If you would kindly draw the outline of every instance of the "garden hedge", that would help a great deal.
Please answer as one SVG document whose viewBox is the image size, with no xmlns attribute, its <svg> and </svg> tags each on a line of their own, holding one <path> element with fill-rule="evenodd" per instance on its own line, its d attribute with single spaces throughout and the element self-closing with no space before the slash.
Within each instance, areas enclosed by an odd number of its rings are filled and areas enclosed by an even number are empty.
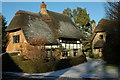
<svg viewBox="0 0 120 80">
<path fill-rule="evenodd" d="M 10 56 L 13 60 L 23 72 L 30 73 L 40 73 L 54 71 L 66 68 L 70 67 L 74 65 L 80 64 L 84 62 L 86 62 L 86 57 L 84 55 L 80 55 L 82 56 L 67 59 L 63 59 L 54 61 L 45 62 L 45 63 L 38 61 L 24 60 L 23 56 Z M 9 67 L 9 64 L 8 65 Z"/>
</svg>

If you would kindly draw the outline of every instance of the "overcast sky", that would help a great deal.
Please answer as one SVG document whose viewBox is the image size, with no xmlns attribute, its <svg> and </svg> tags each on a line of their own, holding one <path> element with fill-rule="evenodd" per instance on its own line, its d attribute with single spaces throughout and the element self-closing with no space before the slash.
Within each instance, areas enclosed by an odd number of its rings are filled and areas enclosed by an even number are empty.
<svg viewBox="0 0 120 80">
<path fill-rule="evenodd" d="M 62 13 L 63 10 L 67 8 L 69 8 L 74 9 L 78 7 L 85 8 L 86 8 L 88 14 L 89 12 L 90 16 L 91 21 L 92 20 L 94 19 L 98 24 L 98 22 L 101 18 L 105 18 L 104 3 L 105 2 L 46 2 L 47 6 L 47 8 L 48 10 L 60 13 Z M 11 20 L 14 16 L 15 13 L 19 10 L 23 10 L 32 12 L 37 13 L 40 11 L 40 6 L 41 2 L 3 2 L 2 5 L 2 13 L 4 17 L 5 17 L 8 22 L 7 26 L 9 24 Z"/>
</svg>

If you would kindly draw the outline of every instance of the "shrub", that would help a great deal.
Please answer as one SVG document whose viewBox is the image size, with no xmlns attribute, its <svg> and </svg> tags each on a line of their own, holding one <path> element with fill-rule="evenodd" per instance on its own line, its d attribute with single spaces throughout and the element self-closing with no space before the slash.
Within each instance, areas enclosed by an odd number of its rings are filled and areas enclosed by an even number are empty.
<svg viewBox="0 0 120 80">
<path fill-rule="evenodd" d="M 90 54 L 87 55 L 91 58 L 94 58 L 94 55 L 90 53 Z"/>
<path fill-rule="evenodd" d="M 26 48 L 24 51 L 24 53 L 21 53 L 25 55 L 24 58 L 27 59 L 31 60 L 33 62 L 38 61 L 45 62 L 45 60 L 47 56 L 47 54 L 44 46 L 45 44 L 45 40 L 40 38 L 31 38 L 33 39 L 29 39 L 29 41 L 31 45 L 27 45 L 25 46 Z"/>
<path fill-rule="evenodd" d="M 71 64 L 72 65 L 76 65 L 87 61 L 85 56 L 83 55 L 82 55 L 79 57 L 71 58 L 71 62 L 70 60 Z"/>
<path fill-rule="evenodd" d="M 99 54 L 94 54 L 94 58 L 100 58 Z"/>
<path fill-rule="evenodd" d="M 45 67 L 42 62 L 32 62 L 31 60 L 24 60 L 24 57 L 23 56 L 12 56 L 12 58 L 14 61 L 20 68 L 23 72 L 27 72 L 27 73 L 37 73 L 37 72 L 45 72 L 43 71 L 45 69 Z M 42 67 L 44 67 L 44 69 Z M 41 68 L 41 69 L 40 69 Z M 42 70 L 43 69 L 43 70 Z"/>
<path fill-rule="evenodd" d="M 16 62 L 20 62 L 25 60 L 23 55 L 18 55 L 20 56 L 11 56 L 14 61 Z"/>
<path fill-rule="evenodd" d="M 60 61 L 59 59 L 55 65 L 55 70 L 58 70 L 70 67 L 72 66 L 70 63 L 70 59 L 61 59 Z"/>
<path fill-rule="evenodd" d="M 86 57 L 84 55 L 80 55 L 82 56 L 67 59 L 63 59 L 54 61 L 44 62 L 38 61 L 32 62 L 32 60 L 24 60 L 23 56 L 12 56 L 12 58 L 14 61 L 23 72 L 31 73 L 35 73 L 42 72 L 40 73 L 47 72 L 48 72 L 62 69 L 70 67 L 74 65 L 76 65 L 82 63 L 86 61 Z"/>
<path fill-rule="evenodd" d="M 15 72 L 13 71 L 17 72 L 21 72 L 22 71 L 18 65 L 18 64 L 15 63 L 11 56 L 7 53 L 6 53 L 2 55 L 2 71 L 5 72 Z M 17 60 L 20 61 L 22 60 Z"/>
<path fill-rule="evenodd" d="M 16 56 L 20 53 L 19 52 L 16 52 L 12 53 L 7 53 L 11 56 Z"/>
<path fill-rule="evenodd" d="M 57 63 L 54 63 L 55 67 L 54 65 L 54 70 L 58 70 L 70 67 L 74 65 L 76 65 L 87 61 L 85 56 L 84 55 L 80 55 L 82 56 L 79 56 L 67 59 L 62 59 L 55 62 Z"/>
<path fill-rule="evenodd" d="M 108 44 L 104 46 L 103 51 L 103 59 L 109 64 L 120 65 L 119 58 L 119 51 L 120 47 L 119 46 L 115 46 L 110 44 Z"/>
<path fill-rule="evenodd" d="M 99 58 L 103 57 L 98 54 L 89 54 L 87 55 L 91 58 L 96 58 L 94 59 Z"/>
<path fill-rule="evenodd" d="M 61 51 L 58 49 L 56 49 L 56 50 L 52 52 L 53 59 L 54 58 L 57 60 L 59 60 L 61 55 Z"/>
<path fill-rule="evenodd" d="M 20 66 L 24 73 L 25 72 L 30 73 L 34 73 L 43 72 L 41 73 L 46 72 L 48 71 L 48 68 L 47 63 L 37 62 L 39 63 L 31 63 L 31 61 L 29 60 L 27 61 L 23 61 L 20 65 Z"/>
</svg>

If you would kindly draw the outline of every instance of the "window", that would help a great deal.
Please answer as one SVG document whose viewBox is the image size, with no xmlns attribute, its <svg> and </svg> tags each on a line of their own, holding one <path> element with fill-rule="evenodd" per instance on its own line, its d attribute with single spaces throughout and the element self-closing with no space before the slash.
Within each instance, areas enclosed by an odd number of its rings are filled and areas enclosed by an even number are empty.
<svg viewBox="0 0 120 80">
<path fill-rule="evenodd" d="M 102 52 L 103 49 L 101 48 L 100 47 L 99 52 Z"/>
<path fill-rule="evenodd" d="M 67 51 L 63 51 L 62 54 L 63 57 L 70 56 L 70 53 Z"/>
<path fill-rule="evenodd" d="M 51 51 L 47 51 L 47 57 L 50 58 L 51 56 Z"/>
<path fill-rule="evenodd" d="M 78 52 L 77 54 L 77 51 L 74 51 L 74 56 L 77 56 Z"/>
<path fill-rule="evenodd" d="M 19 35 L 15 35 L 14 37 L 13 35 L 13 43 L 19 43 L 20 36 Z"/>
<path fill-rule="evenodd" d="M 103 39 L 103 35 L 100 35 L 99 38 L 102 39 Z"/>
<path fill-rule="evenodd" d="M 75 40 L 63 39 L 64 40 L 60 40 L 60 42 L 65 43 L 73 43 L 71 44 L 76 43 L 77 43 L 77 40 Z"/>
</svg>

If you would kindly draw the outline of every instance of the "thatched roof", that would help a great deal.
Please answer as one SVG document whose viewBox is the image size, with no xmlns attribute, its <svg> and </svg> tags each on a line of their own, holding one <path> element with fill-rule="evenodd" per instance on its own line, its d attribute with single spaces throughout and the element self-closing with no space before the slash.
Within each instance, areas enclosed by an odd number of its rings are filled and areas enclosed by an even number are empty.
<svg viewBox="0 0 120 80">
<path fill-rule="evenodd" d="M 101 19 L 98 24 L 95 30 L 95 32 L 104 32 L 108 31 L 108 29 L 112 27 L 113 24 L 114 27 L 114 21 L 112 21 L 105 19 Z M 110 24 L 111 26 L 109 26 Z"/>
<path fill-rule="evenodd" d="M 102 48 L 105 42 L 102 38 L 101 40 L 99 40 L 94 44 L 94 48 Z"/>
<path fill-rule="evenodd" d="M 91 40 L 92 42 L 94 38 L 98 32 L 109 32 L 109 33 L 111 32 L 109 31 L 115 29 L 113 27 L 115 26 L 115 22 L 113 21 L 112 21 L 105 19 L 101 19 L 95 29 L 94 33 L 92 35 Z M 113 29 L 111 29 L 111 28 L 112 28 Z"/>
<path fill-rule="evenodd" d="M 45 39 L 47 44 L 52 43 L 56 43 L 58 38 L 64 38 L 79 39 L 81 38 L 81 34 L 75 27 L 73 23 L 70 18 L 65 15 L 58 13 L 50 11 L 47 10 L 48 15 L 44 15 L 40 13 L 34 13 L 21 10 L 19 10 L 15 15 L 7 28 L 7 31 L 11 31 L 17 29 L 22 29 L 25 36 L 28 41 L 30 37 L 31 38 L 35 37 L 38 38 L 44 38 Z"/>
</svg>

